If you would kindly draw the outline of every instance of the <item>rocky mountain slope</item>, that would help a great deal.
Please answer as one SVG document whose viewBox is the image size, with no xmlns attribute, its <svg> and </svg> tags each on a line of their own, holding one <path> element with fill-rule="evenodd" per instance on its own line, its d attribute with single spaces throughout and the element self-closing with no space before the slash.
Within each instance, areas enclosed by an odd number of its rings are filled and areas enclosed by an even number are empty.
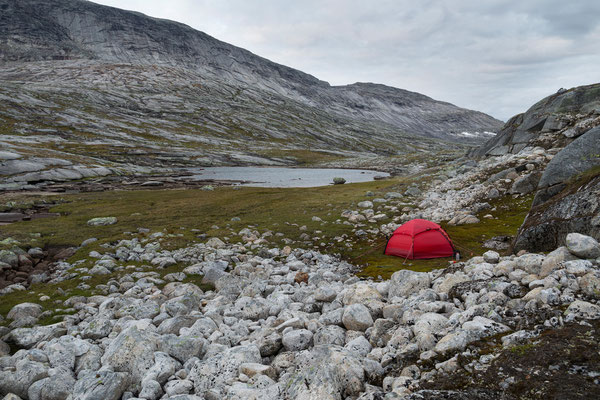
<svg viewBox="0 0 600 400">
<path fill-rule="evenodd" d="M 600 83 L 560 91 L 538 102 L 526 112 L 512 118 L 495 137 L 476 150 L 471 155 L 488 157 L 526 153 L 529 148 L 538 147 L 549 155 L 549 163 L 538 164 L 534 172 L 528 175 L 527 185 L 535 195 L 531 210 L 519 232 L 514 244 L 515 250 L 548 251 L 564 243 L 568 232 L 577 231 L 600 239 L 600 205 L 598 200 L 600 193 L 600 110 Z"/>
<path fill-rule="evenodd" d="M 125 170 L 132 166 L 160 166 L 263 163 L 282 164 L 302 161 L 299 150 L 329 155 L 402 154 L 433 151 L 449 146 L 444 142 L 476 143 L 500 126 L 500 122 L 485 114 L 460 108 L 416 93 L 384 86 L 365 83 L 334 87 L 305 73 L 277 64 L 178 23 L 77 0 L 39 1 L 0 0 L 0 124 L 2 147 L 25 156 L 36 156 L 50 161 L 37 161 L 51 168 L 53 159 L 64 159 L 79 167 L 100 166 Z"/>
</svg>

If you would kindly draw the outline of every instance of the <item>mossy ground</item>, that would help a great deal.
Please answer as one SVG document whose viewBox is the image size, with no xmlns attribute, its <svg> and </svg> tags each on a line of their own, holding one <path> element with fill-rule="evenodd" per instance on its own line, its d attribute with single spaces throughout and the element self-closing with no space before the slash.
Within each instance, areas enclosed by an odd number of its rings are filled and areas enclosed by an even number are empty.
<svg viewBox="0 0 600 400">
<path fill-rule="evenodd" d="M 545 330 L 539 337 L 533 338 L 523 344 L 498 350 L 498 355 L 486 370 L 469 373 L 460 367 L 456 372 L 422 384 L 421 389 L 452 391 L 454 393 L 462 393 L 466 396 L 461 398 L 483 398 L 487 399 L 500 398 L 509 400 L 576 399 L 598 399 L 600 395 L 600 387 L 598 377 L 598 370 L 600 355 L 597 350 L 600 342 L 600 321 L 595 320 L 586 325 L 571 322 L 560 328 Z M 469 393 L 488 392 L 488 397 L 478 396 L 466 397 Z"/>
</svg>

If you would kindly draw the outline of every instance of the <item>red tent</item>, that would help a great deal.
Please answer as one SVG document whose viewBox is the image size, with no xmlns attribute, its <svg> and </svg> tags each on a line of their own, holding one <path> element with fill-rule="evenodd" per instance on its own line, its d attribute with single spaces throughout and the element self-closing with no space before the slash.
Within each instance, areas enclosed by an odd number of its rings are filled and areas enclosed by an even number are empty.
<svg viewBox="0 0 600 400">
<path fill-rule="evenodd" d="M 410 259 L 425 259 L 447 257 L 452 257 L 454 254 L 454 247 L 447 233 L 438 225 L 430 221 L 422 219 L 414 219 L 407 222 L 395 230 L 392 236 L 388 241 L 384 254 L 389 255 L 397 256 Z"/>
</svg>

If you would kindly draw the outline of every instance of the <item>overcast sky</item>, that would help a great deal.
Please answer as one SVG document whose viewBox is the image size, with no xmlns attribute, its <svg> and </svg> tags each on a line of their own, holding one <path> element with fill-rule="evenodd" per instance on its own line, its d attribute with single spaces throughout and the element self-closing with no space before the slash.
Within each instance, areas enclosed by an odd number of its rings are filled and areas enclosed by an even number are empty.
<svg viewBox="0 0 600 400">
<path fill-rule="evenodd" d="M 218 39 L 246 49 L 271 60 L 309 73 L 334 85 L 342 85 L 357 82 L 375 82 L 419 92 L 440 100 L 484 112 L 503 120 L 524 111 L 537 101 L 563 87 L 568 88 L 600 81 L 600 1 L 595 0 L 250 0 L 101 0 L 96 2 L 185 23 Z"/>
</svg>

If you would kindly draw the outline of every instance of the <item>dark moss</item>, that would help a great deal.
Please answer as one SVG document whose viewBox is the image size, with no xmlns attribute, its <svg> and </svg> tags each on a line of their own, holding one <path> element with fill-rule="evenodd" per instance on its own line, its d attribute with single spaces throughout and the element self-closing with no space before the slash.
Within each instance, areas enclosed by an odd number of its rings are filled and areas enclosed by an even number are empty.
<svg viewBox="0 0 600 400">
<path fill-rule="evenodd" d="M 572 323 L 558 329 L 547 330 L 537 337 L 524 344 L 501 350 L 498 357 L 494 359 L 486 370 L 470 373 L 461 368 L 455 373 L 439 377 L 432 382 L 427 382 L 422 385 L 422 389 L 437 390 L 453 390 L 459 393 L 472 393 L 476 391 L 496 392 L 501 399 L 514 400 L 536 399 L 542 400 L 583 399 L 600 399 L 600 381 L 598 377 L 598 368 L 600 364 L 600 354 L 597 350 L 600 346 L 600 321 L 596 320 L 589 326 Z M 477 399 L 481 397 L 471 397 Z"/>
</svg>

